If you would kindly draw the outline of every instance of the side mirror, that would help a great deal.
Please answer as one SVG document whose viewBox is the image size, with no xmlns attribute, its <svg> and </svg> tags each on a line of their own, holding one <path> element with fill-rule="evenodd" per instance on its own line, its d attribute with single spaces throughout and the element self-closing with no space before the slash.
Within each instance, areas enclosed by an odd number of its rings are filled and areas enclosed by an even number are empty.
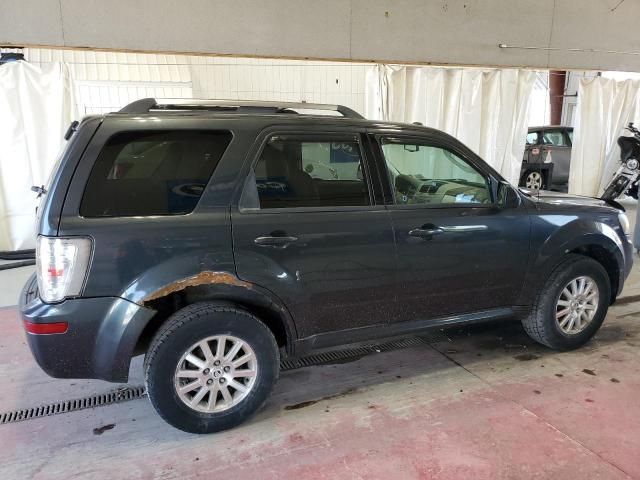
<svg viewBox="0 0 640 480">
<path fill-rule="evenodd" d="M 519 206 L 521 201 L 520 199 L 520 195 L 517 191 L 512 185 L 505 181 L 500 181 L 498 186 L 497 197 L 497 201 L 498 205 L 502 208 L 515 208 Z"/>
</svg>

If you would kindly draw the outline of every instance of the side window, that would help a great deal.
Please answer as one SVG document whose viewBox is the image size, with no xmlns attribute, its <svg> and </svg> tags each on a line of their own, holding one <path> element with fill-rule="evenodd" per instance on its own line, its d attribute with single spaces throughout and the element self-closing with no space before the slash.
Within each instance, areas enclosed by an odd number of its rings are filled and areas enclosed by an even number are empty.
<svg viewBox="0 0 640 480">
<path fill-rule="evenodd" d="M 390 176 L 396 204 L 479 204 L 491 202 L 490 190 L 486 177 L 457 155 L 445 148 L 394 140 L 382 140 L 382 148 Z"/>
<path fill-rule="evenodd" d="M 362 157 L 359 143 L 355 137 L 316 140 L 294 136 L 273 136 L 262 150 L 254 171 L 259 201 L 261 209 L 302 207 L 360 206 L 370 205 L 370 197 L 363 173 Z"/>
<path fill-rule="evenodd" d="M 573 129 L 572 129 L 565 130 L 571 144 L 573 144 Z"/>
<path fill-rule="evenodd" d="M 187 214 L 195 208 L 215 168 L 231 140 L 231 132 L 203 131 L 158 131 L 152 132 L 129 132 L 117 134 L 108 140 L 92 168 L 83 196 L 80 208 L 81 215 L 87 217 L 143 216 Z"/>
<path fill-rule="evenodd" d="M 562 131 L 558 130 L 553 131 L 544 131 L 543 136 L 544 144 L 555 146 L 567 146 Z"/>
<path fill-rule="evenodd" d="M 531 132 L 527 135 L 526 139 L 526 143 L 530 145 L 534 145 L 538 144 L 538 134 L 539 132 L 535 131 L 537 132 Z"/>
</svg>

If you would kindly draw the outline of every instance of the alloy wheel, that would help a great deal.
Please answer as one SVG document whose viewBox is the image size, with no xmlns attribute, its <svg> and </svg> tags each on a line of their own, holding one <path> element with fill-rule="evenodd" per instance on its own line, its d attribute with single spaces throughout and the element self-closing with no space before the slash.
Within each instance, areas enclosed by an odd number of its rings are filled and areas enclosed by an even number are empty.
<svg viewBox="0 0 640 480">
<path fill-rule="evenodd" d="M 533 171 L 535 172 L 529 172 L 526 178 L 525 183 L 526 188 L 534 190 L 538 190 L 542 188 L 543 179 L 541 173 Z"/>
<path fill-rule="evenodd" d="M 191 346 L 181 357 L 176 368 L 174 379 L 176 393 L 183 403 L 194 410 L 205 413 L 218 413 L 229 409 L 239 403 L 249 395 L 255 385 L 258 368 L 256 356 L 250 345 L 242 339 L 229 335 L 216 335 L 204 339 Z"/>
<path fill-rule="evenodd" d="M 562 332 L 571 335 L 577 334 L 583 331 L 592 321 L 597 311 L 599 303 L 599 291 L 595 280 L 587 276 L 580 276 L 570 281 L 562 290 L 556 303 L 556 321 Z"/>
</svg>

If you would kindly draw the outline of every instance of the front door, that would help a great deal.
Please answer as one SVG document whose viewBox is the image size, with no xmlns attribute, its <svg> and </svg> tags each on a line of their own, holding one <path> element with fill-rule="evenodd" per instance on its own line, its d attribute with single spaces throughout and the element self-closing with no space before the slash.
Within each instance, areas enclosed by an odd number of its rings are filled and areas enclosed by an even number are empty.
<svg viewBox="0 0 640 480">
<path fill-rule="evenodd" d="M 263 135 L 259 152 L 251 165 L 246 186 L 237 208 L 232 208 L 233 245 L 238 277 L 270 290 L 286 304 L 294 318 L 299 337 L 311 337 L 336 331 L 384 323 L 394 301 L 395 260 L 392 230 L 388 212 L 382 204 L 376 205 L 375 197 L 372 180 L 362 146 L 360 133 L 274 132 Z M 333 336 L 334 343 L 340 343 L 340 338 Z"/>
<path fill-rule="evenodd" d="M 395 232 L 398 260 L 398 321 L 418 321 L 479 312 L 513 306 L 520 291 L 528 262 L 529 240 L 529 219 L 525 208 L 502 208 L 494 198 L 490 169 L 458 142 L 439 134 L 421 137 L 406 137 L 382 134 L 376 136 L 381 168 L 388 170 L 389 183 L 390 211 Z"/>
</svg>

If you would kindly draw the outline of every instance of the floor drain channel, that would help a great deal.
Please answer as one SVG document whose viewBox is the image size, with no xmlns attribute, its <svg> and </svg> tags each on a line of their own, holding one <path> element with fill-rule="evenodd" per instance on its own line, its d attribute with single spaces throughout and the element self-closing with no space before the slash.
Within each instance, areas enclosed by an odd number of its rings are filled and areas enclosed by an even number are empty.
<svg viewBox="0 0 640 480">
<path fill-rule="evenodd" d="M 80 410 L 103 406 L 132 400 L 140 398 L 145 395 L 145 388 L 142 386 L 134 386 L 132 387 L 121 388 L 107 393 L 94 395 L 79 399 L 63 401 L 46 405 L 0 413 L 0 424 L 14 423 L 31 419 L 67 413 Z"/>
<path fill-rule="evenodd" d="M 375 352 L 382 352 L 412 347 L 427 344 L 427 340 L 420 337 L 413 337 L 380 344 L 367 345 L 346 349 L 333 351 L 322 353 L 300 358 L 282 360 L 280 366 L 283 371 L 315 365 L 319 365 L 347 359 L 357 357 L 368 355 Z"/>
<path fill-rule="evenodd" d="M 114 404 L 141 398 L 146 394 L 144 386 L 132 386 L 79 399 L 63 401 L 35 407 L 0 413 L 0 425 L 19 422 L 37 418 L 67 413 L 75 411 Z M 412 337 L 384 343 L 360 346 L 346 349 L 321 353 L 305 357 L 282 360 L 280 366 L 281 370 L 291 370 L 314 365 L 319 365 L 380 352 L 390 351 L 422 345 L 429 343 L 429 338 Z"/>
</svg>

